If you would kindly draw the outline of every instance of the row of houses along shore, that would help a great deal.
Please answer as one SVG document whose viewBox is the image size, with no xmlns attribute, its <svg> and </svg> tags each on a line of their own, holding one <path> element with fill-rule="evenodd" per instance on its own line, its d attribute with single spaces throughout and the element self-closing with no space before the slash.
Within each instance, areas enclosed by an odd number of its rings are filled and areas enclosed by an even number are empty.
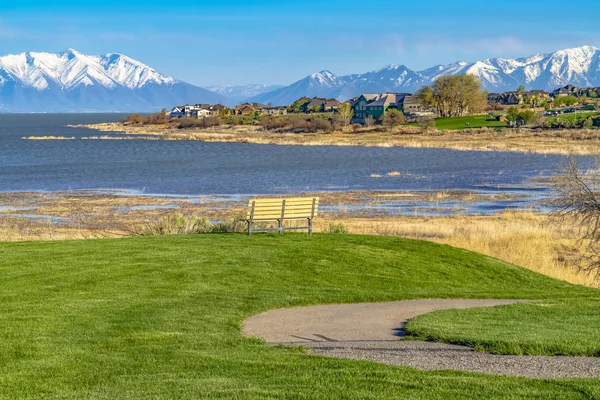
<svg viewBox="0 0 600 400">
<path fill-rule="evenodd" d="M 335 99 L 302 97 L 289 106 L 275 106 L 256 103 L 244 103 L 233 108 L 229 108 L 221 104 L 212 105 L 208 104 L 203 104 L 176 106 L 168 113 L 170 118 L 204 118 L 212 116 L 221 116 L 232 115 L 249 117 L 264 116 L 279 116 L 294 113 L 335 113 L 342 103 Z M 377 94 L 364 94 L 343 102 L 349 104 L 353 111 L 354 121 L 361 122 L 368 118 L 379 120 L 391 109 L 396 109 L 413 118 L 437 116 L 434 110 L 428 109 L 421 105 L 415 95 L 407 93 L 381 93 Z M 568 96 L 597 98 L 600 94 L 600 87 L 590 88 L 578 88 L 572 85 L 568 85 L 557 89 L 551 93 L 542 90 L 514 91 L 499 93 L 488 93 L 488 104 L 495 106 L 511 106 L 532 103 L 539 104 L 557 97 Z"/>
<path fill-rule="evenodd" d="M 229 108 L 221 104 L 212 105 L 208 104 L 203 104 L 176 106 L 168 113 L 170 118 L 203 118 L 213 116 L 220 116 L 231 115 L 252 117 L 257 116 L 272 116 L 285 115 L 293 113 L 335 113 L 342 104 L 348 103 L 353 110 L 355 120 L 360 120 L 370 117 L 376 120 L 381 118 L 389 109 L 398 109 L 408 115 L 417 116 L 433 115 L 433 112 L 422 107 L 413 95 L 406 93 L 383 93 L 381 94 L 363 94 L 343 103 L 337 100 L 317 97 L 309 98 L 304 96 L 288 106 L 274 106 L 257 103 L 244 103 L 233 108 Z"/>
</svg>

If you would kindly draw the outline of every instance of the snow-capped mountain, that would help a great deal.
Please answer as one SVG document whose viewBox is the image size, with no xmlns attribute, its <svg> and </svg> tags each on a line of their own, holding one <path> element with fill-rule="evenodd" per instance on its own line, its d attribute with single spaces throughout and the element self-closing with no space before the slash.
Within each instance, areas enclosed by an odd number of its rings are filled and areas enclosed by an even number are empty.
<svg viewBox="0 0 600 400">
<path fill-rule="evenodd" d="M 163 75 L 146 65 L 121 54 L 108 54 L 101 56 L 90 56 L 70 49 L 58 54 L 30 52 L 0 57 L 0 112 L 70 112 L 93 111 L 152 111 L 170 107 L 177 104 L 196 103 L 232 103 L 226 97 Z"/>
<path fill-rule="evenodd" d="M 256 96 L 251 100 L 263 103 L 288 104 L 303 96 L 333 97 L 343 101 L 363 93 L 404 92 L 414 92 L 424 85 L 429 85 L 441 75 L 466 73 L 475 75 L 481 80 L 484 87 L 491 92 L 500 92 L 514 90 L 520 85 L 524 85 L 527 89 L 540 89 L 550 91 L 569 84 L 581 87 L 592 86 L 600 86 L 600 49 L 590 46 L 562 50 L 549 54 L 537 54 L 529 57 L 514 59 L 495 58 L 474 62 L 460 62 L 444 65 L 439 65 L 419 71 L 412 70 L 404 66 L 391 65 L 376 71 L 339 77 L 327 71 L 312 75 L 284 88 Z"/>
<path fill-rule="evenodd" d="M 287 105 L 292 103 L 296 100 L 303 96 L 314 97 L 314 96 L 329 97 L 335 97 L 339 95 L 340 90 L 345 82 L 329 71 L 324 70 L 309 76 L 288 86 L 250 98 L 248 101 L 253 102 L 257 102 L 265 104 L 272 103 L 275 105 Z"/>
<path fill-rule="evenodd" d="M 284 87 L 283 85 L 255 84 L 251 84 L 249 85 L 236 85 L 216 86 L 204 87 L 206 89 L 224 96 L 239 104 L 252 97 L 268 92 Z"/>
</svg>

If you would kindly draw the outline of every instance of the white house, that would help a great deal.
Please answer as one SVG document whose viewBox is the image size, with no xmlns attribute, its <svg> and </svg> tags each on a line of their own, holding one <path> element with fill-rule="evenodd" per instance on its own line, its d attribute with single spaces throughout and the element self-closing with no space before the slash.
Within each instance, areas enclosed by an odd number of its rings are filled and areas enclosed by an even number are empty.
<svg viewBox="0 0 600 400">
<path fill-rule="evenodd" d="M 169 114 L 169 118 L 180 118 L 184 116 L 185 115 L 184 113 L 183 106 L 181 107 L 175 107 L 171 110 Z"/>
</svg>

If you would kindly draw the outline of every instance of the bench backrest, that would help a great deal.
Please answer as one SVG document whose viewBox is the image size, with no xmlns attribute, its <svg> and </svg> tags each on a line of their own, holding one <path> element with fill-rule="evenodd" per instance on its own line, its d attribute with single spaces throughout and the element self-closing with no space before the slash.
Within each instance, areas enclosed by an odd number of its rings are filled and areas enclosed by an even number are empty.
<svg viewBox="0 0 600 400">
<path fill-rule="evenodd" d="M 283 219 L 297 219 L 308 218 L 312 219 L 317 216 L 319 197 L 313 198 L 296 198 L 274 199 L 254 199 L 249 201 L 248 208 L 247 219 L 259 220 L 262 219 L 266 220 Z"/>
</svg>

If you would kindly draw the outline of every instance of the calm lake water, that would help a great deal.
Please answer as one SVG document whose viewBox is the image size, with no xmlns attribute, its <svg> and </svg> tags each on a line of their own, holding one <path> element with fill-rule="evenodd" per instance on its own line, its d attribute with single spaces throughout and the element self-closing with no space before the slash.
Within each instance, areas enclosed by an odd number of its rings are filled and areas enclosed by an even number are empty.
<svg viewBox="0 0 600 400">
<path fill-rule="evenodd" d="M 44 191 L 78 189 L 122 189 L 146 193 L 191 195 L 230 194 L 272 194 L 327 190 L 439 190 L 462 189 L 487 192 L 508 191 L 540 191 L 529 187 L 533 178 L 549 176 L 556 171 L 564 157 L 514 153 L 392 148 L 285 146 L 219 143 L 205 143 L 194 141 L 120 141 L 98 140 L 40 141 L 20 140 L 24 136 L 92 136 L 98 133 L 89 130 L 68 128 L 64 125 L 116 121 L 123 116 L 112 114 L 44 114 L 22 115 L 0 114 L 0 191 Z"/>
</svg>

